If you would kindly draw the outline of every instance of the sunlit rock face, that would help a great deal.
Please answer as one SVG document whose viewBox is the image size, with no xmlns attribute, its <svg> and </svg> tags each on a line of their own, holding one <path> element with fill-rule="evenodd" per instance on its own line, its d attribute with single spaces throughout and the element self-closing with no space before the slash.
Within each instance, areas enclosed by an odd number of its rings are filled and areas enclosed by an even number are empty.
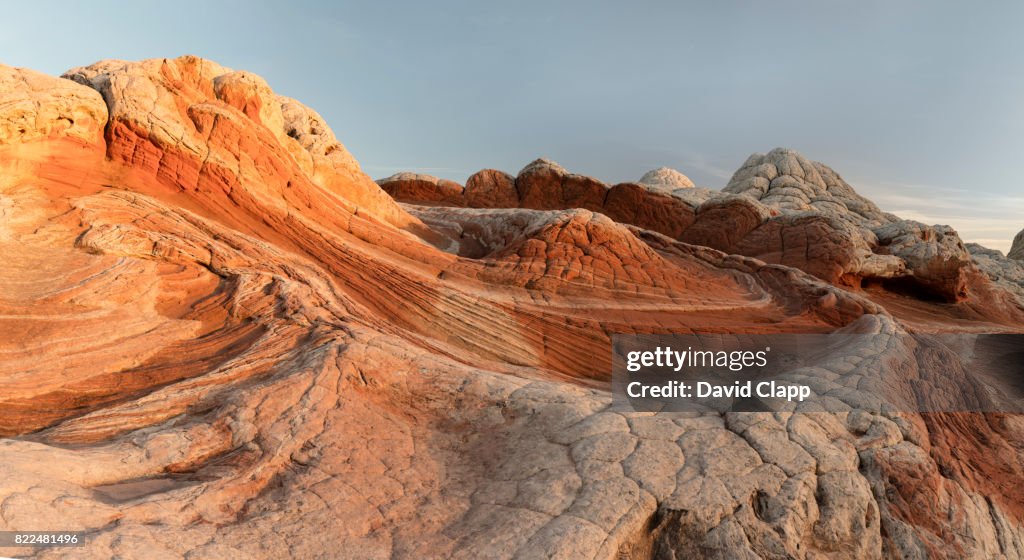
<svg viewBox="0 0 1024 560">
<path fill-rule="evenodd" d="M 402 172 L 378 181 L 379 185 L 391 196 L 400 200 L 416 200 L 422 203 L 435 203 L 453 206 L 464 206 L 464 188 L 456 182 L 435 177 L 428 175 Z"/>
<path fill-rule="evenodd" d="M 264 79 L 195 57 L 104 62 L 70 70 L 63 79 L 0 66 L 0 441 L 0 529 L 83 530 L 91 534 L 81 558 L 226 558 L 340 557 L 345 558 L 1022 557 L 1022 425 L 1012 416 L 969 414 L 919 415 L 863 408 L 855 391 L 836 398 L 842 412 L 651 415 L 613 408 L 607 388 L 611 333 L 720 332 L 856 332 L 895 335 L 912 330 L 1022 330 L 1017 261 L 961 244 L 953 230 L 902 221 L 866 201 L 829 169 L 783 149 L 749 159 L 723 192 L 692 187 L 670 172 L 612 186 L 539 159 L 514 176 L 484 169 L 462 185 L 416 174 L 373 183 L 314 110 L 275 94 Z M 914 349 L 895 344 L 882 355 L 917 380 Z M 822 376 L 856 375 L 856 359 L 872 349 L 850 348 L 850 359 Z"/>
</svg>

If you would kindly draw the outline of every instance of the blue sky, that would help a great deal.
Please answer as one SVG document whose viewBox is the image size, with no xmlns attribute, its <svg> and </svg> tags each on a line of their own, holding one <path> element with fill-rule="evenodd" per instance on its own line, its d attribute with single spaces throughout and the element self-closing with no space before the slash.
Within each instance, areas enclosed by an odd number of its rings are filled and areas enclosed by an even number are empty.
<svg viewBox="0 0 1024 560">
<path fill-rule="evenodd" d="M 1024 193 L 1018 181 L 1024 133 L 1024 2 L 867 1 L 545 2 L 441 1 L 429 2 L 36 2 L 5 5 L 0 62 L 55 74 L 105 58 L 137 59 L 195 54 L 263 75 L 277 92 L 296 97 L 319 111 L 371 176 L 382 177 L 399 170 L 415 170 L 458 180 L 485 166 L 515 172 L 538 155 L 552 158 L 572 170 L 612 182 L 638 178 L 645 170 L 664 165 L 679 169 L 703 186 L 719 188 L 750 153 L 785 145 L 832 166 L 860 191 L 888 210 L 912 219 L 955 226 L 965 239 L 1005 250 L 1014 234 L 1024 227 Z"/>
</svg>

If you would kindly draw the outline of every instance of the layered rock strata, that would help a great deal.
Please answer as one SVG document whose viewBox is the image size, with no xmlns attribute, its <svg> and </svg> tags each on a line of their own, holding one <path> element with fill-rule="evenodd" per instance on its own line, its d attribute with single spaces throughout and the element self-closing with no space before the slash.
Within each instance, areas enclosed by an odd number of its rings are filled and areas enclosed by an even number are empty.
<svg viewBox="0 0 1024 560">
<path fill-rule="evenodd" d="M 1022 425 L 1011 415 L 899 413 L 860 390 L 859 381 L 881 363 L 896 363 L 910 380 L 929 376 L 928 354 L 895 342 L 911 323 L 944 330 L 1023 329 L 1019 315 L 981 305 L 1012 294 L 999 282 L 973 274 L 982 253 L 964 262 L 955 233 L 898 221 L 855 195 L 839 179 L 785 151 L 749 161 L 725 195 L 687 186 L 641 183 L 609 186 L 538 160 L 515 178 L 492 170 L 476 174 L 464 189 L 418 176 L 384 183 L 431 204 L 401 206 L 369 179 L 315 111 L 273 93 L 262 79 L 194 57 L 136 62 L 104 61 L 55 77 L 0 67 L 0 406 L 0 529 L 86 531 L 83 558 L 226 558 L 331 557 L 373 558 L 920 557 L 1022 557 Z M 710 332 L 861 332 L 894 337 L 888 349 L 845 347 L 845 358 L 819 373 L 840 412 L 648 414 L 615 408 L 607 389 L 611 333 Z M 854 290 L 846 276 L 895 277 L 912 273 L 930 291 L 979 307 L 954 317 L 948 302 Z M 969 377 L 932 380 L 944 394 L 956 395 L 973 386 Z M 771 185 L 780 175 L 824 190 L 806 201 L 789 179 Z M 60 557 L 58 549 L 11 549 L 18 556 Z M 811 252 L 823 237 L 836 248 Z"/>
</svg>

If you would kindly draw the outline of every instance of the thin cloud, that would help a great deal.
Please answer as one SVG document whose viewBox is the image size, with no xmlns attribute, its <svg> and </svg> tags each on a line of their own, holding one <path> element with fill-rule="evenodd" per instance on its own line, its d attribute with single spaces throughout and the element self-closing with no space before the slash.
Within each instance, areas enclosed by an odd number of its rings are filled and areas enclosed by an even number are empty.
<svg viewBox="0 0 1024 560">
<path fill-rule="evenodd" d="M 706 176 L 722 180 L 722 184 L 714 187 L 722 187 L 732 176 L 735 170 L 726 168 L 713 162 L 711 159 L 703 154 L 695 152 L 677 152 L 667 159 L 679 162 L 677 170 L 687 175 L 699 173 Z M 652 163 L 648 166 L 652 168 L 667 165 L 664 163 Z"/>
<path fill-rule="evenodd" d="M 969 189 L 931 185 L 884 182 L 874 182 L 853 186 L 863 195 L 873 200 L 883 210 L 904 218 L 928 224 L 948 225 L 956 229 L 963 240 L 1007 252 L 1015 235 L 1024 227 L 1024 220 L 1008 217 L 1024 215 L 1024 198 L 1012 195 L 1006 195 Z"/>
</svg>

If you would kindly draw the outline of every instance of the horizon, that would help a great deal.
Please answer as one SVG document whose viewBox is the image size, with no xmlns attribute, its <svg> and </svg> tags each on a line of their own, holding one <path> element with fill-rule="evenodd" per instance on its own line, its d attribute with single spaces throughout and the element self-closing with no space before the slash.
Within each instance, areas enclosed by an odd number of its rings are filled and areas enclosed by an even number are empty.
<svg viewBox="0 0 1024 560">
<path fill-rule="evenodd" d="M 459 181 L 485 167 L 514 173 L 536 157 L 548 157 L 574 172 L 612 183 L 638 179 L 645 171 L 662 166 L 678 169 L 700 186 L 720 190 L 750 154 L 787 146 L 836 170 L 862 195 L 899 217 L 954 227 L 964 240 L 1006 252 L 1015 234 L 1023 228 L 1024 195 L 1019 195 L 1013 163 L 1024 146 L 1024 78 L 1007 70 L 1024 44 L 1006 10 L 1024 15 L 1024 6 L 1009 4 L 999 11 L 949 3 L 906 2 L 824 7 L 788 1 L 771 9 L 740 1 L 715 5 L 650 3 L 631 7 L 567 3 L 542 9 L 528 3 L 506 8 L 454 1 L 428 7 L 411 3 L 400 9 L 358 2 L 343 6 L 315 3 L 304 9 L 282 9 L 271 4 L 189 3 L 157 9 L 112 1 L 99 8 L 61 2 L 9 8 L 17 27 L 0 39 L 0 61 L 53 75 L 103 59 L 171 58 L 189 53 L 262 75 L 276 92 L 294 97 L 319 112 L 369 175 L 376 179 L 401 171 L 419 172 Z M 49 49 L 32 48 L 34 37 L 51 26 L 55 6 L 81 28 L 117 28 L 99 45 L 59 33 Z M 151 20 L 158 9 L 164 32 L 132 23 Z"/>
</svg>

